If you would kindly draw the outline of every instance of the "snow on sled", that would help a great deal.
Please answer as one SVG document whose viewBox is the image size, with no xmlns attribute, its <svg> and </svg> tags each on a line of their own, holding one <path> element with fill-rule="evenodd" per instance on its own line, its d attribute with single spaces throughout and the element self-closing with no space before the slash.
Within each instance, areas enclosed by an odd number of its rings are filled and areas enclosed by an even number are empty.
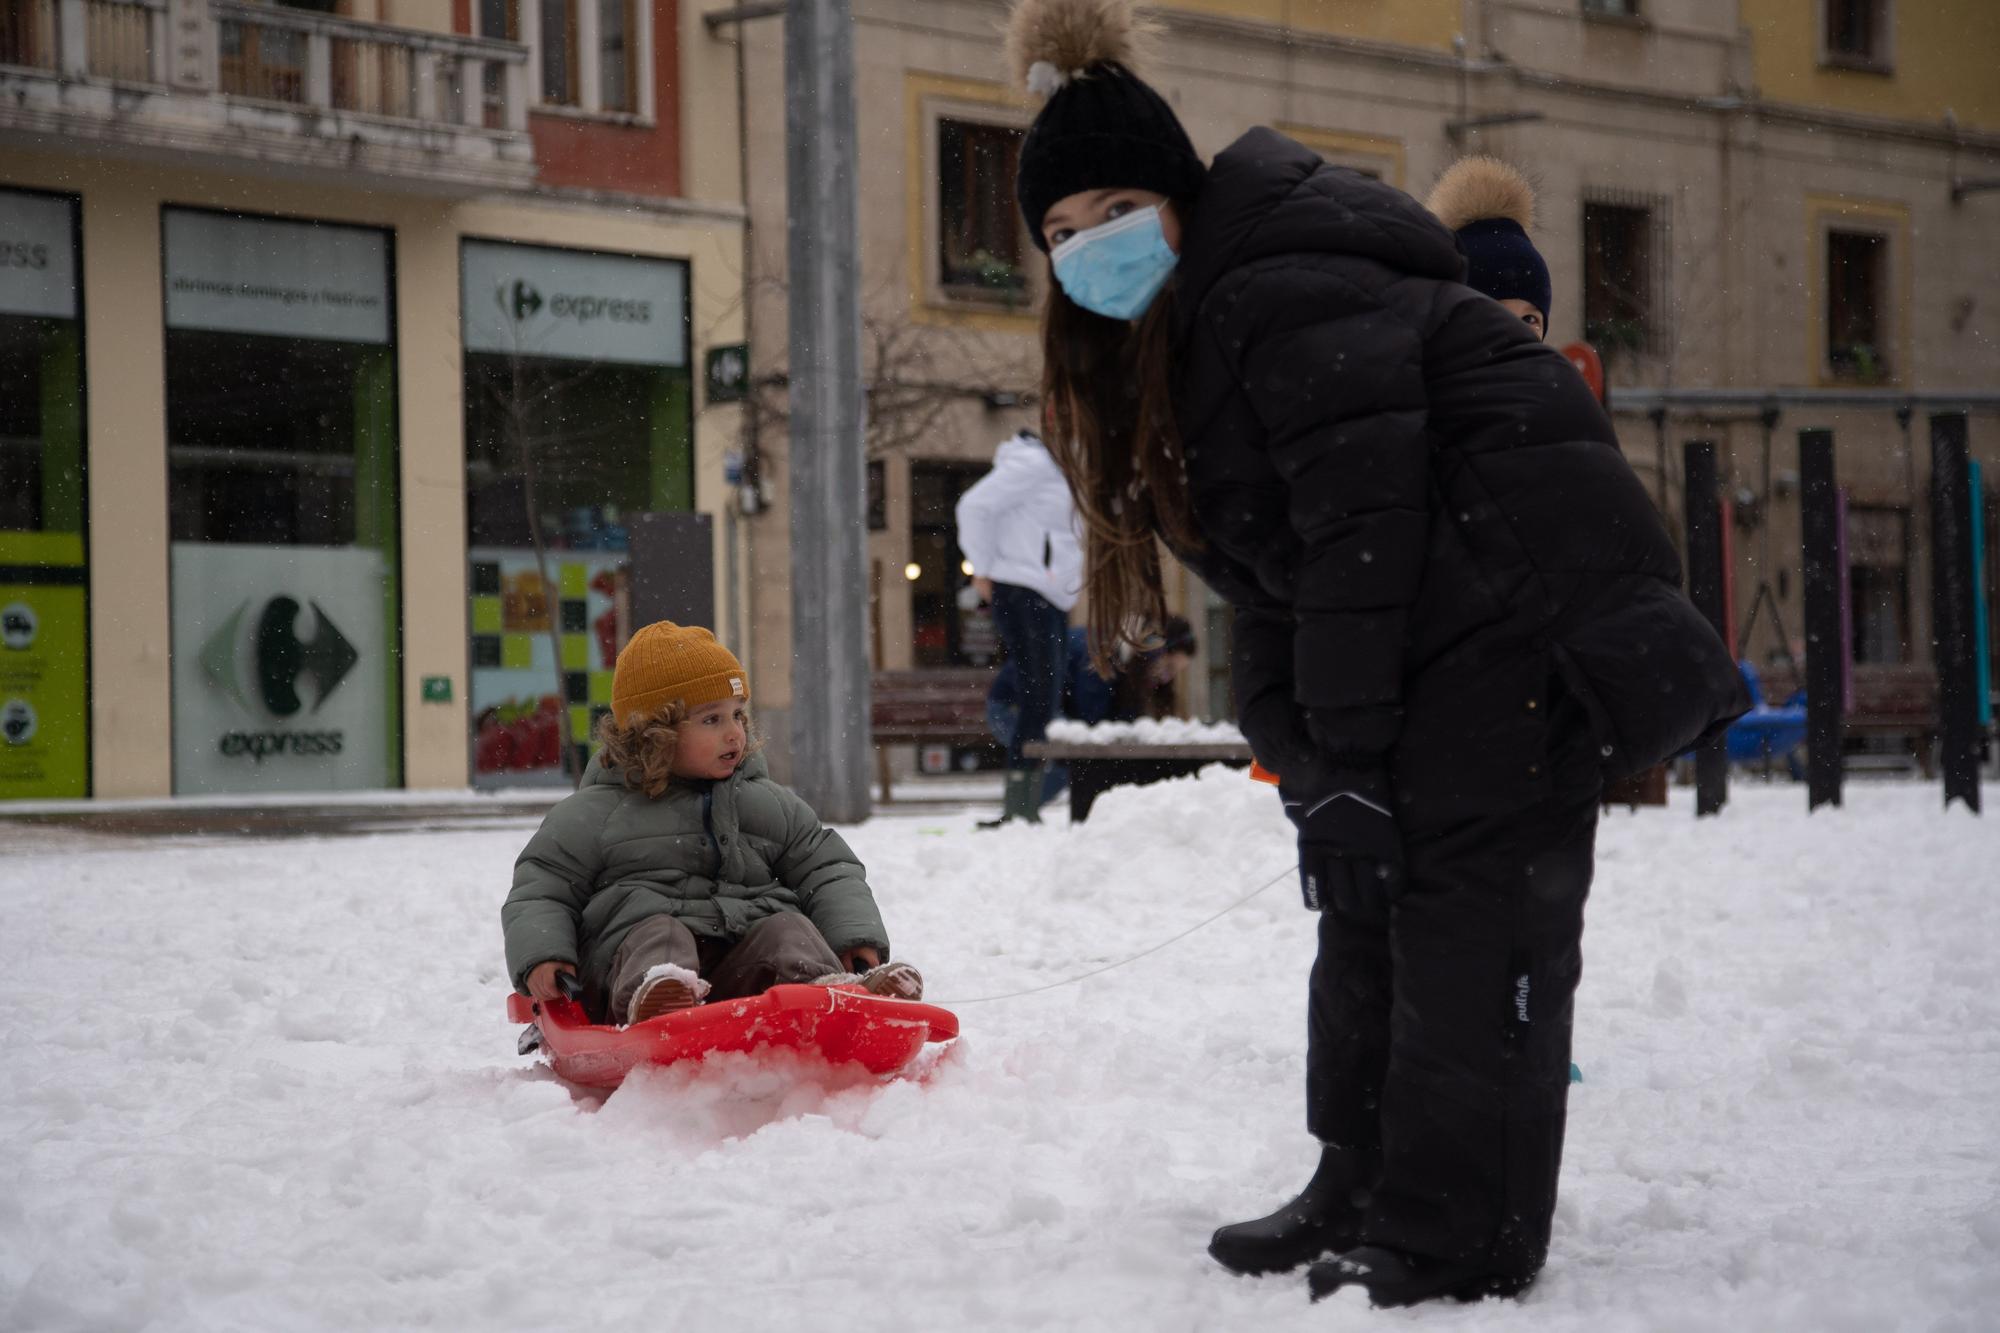
<svg viewBox="0 0 2000 1333">
<path fill-rule="evenodd" d="M 832 1065 L 855 1063 L 874 1074 L 890 1074 L 908 1065 L 928 1042 L 945 1042 L 958 1036 L 958 1020 L 952 1012 L 926 1003 L 874 995 L 858 986 L 778 985 L 758 995 L 700 1005 L 625 1027 L 591 1024 L 581 1005 L 571 998 L 539 1003 L 516 993 L 508 997 L 509 1020 L 531 1024 L 520 1040 L 521 1054 L 541 1049 L 558 1075 L 579 1085 L 616 1088 L 634 1066 L 698 1060 L 714 1052 L 748 1052 L 762 1048 L 790 1049 Z"/>
</svg>

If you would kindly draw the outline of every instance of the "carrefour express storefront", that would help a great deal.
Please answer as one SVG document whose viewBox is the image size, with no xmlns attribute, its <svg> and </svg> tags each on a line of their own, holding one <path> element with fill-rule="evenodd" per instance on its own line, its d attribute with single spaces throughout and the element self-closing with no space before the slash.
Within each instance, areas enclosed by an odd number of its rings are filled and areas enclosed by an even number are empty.
<svg viewBox="0 0 2000 1333">
<path fill-rule="evenodd" d="M 172 619 L 173 783 L 176 793 L 380 788 L 401 781 L 396 331 L 392 292 L 393 236 L 384 229 L 170 208 L 163 212 L 166 402 Z"/>
<path fill-rule="evenodd" d="M 699 289 L 694 272 L 736 273 L 741 222 L 700 204 L 629 208 L 537 194 L 462 199 L 65 153 L 0 152 L 0 801 L 560 783 L 608 699 L 610 669 L 627 617 L 631 533 L 649 560 L 666 525 L 645 516 L 724 503 L 723 448 L 696 449 L 695 328 L 721 344 L 741 341 L 741 293 L 726 281 Z M 740 406 L 703 408 L 702 429 L 733 439 Z M 728 570 L 688 555 L 722 604 Z"/>
<path fill-rule="evenodd" d="M 84 421 L 77 201 L 69 195 L 0 189 L 0 799 L 83 796 L 89 786 L 89 749 Z"/>
<path fill-rule="evenodd" d="M 688 265 L 677 260 L 468 239 L 461 252 L 472 734 L 471 777 L 475 786 L 559 784 L 581 769 L 591 728 L 608 707 L 630 556 L 630 517 L 641 512 L 688 511 L 694 504 Z"/>
</svg>

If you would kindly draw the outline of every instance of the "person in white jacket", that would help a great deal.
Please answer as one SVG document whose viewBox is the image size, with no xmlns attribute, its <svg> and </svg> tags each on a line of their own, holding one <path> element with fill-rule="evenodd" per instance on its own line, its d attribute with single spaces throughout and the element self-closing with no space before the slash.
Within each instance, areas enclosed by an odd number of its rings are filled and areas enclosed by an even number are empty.
<svg viewBox="0 0 2000 1333">
<path fill-rule="evenodd" d="M 1067 619 L 1082 587 L 1081 525 L 1066 480 L 1037 434 L 1026 428 L 997 447 L 992 470 L 961 497 L 956 510 L 959 544 L 973 570 L 975 590 L 992 606 L 997 633 L 1019 676 L 1020 717 L 1008 751 L 1008 772 L 1002 822 L 1016 818 L 1037 823 L 1043 766 L 1021 753 L 1025 744 L 1044 739 L 1048 723 L 1059 710 L 1066 653 Z"/>
</svg>

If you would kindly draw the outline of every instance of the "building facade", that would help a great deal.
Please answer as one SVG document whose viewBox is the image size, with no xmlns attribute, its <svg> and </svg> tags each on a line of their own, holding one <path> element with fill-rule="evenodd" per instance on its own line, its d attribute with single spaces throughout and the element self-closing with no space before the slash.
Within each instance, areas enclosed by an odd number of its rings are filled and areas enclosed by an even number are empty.
<svg viewBox="0 0 2000 1333">
<path fill-rule="evenodd" d="M 468 8 L 435 0 L 350 0 L 305 9 L 205 0 L 8 0 L 0 40 L 0 599 L 9 629 L 0 675 L 10 734 L 0 749 L 0 799 L 556 783 L 607 698 L 636 514 L 727 526 L 722 461 L 737 409 L 705 410 L 695 380 L 706 346 L 740 338 L 741 205 L 733 152 L 708 169 L 698 145 L 721 139 L 700 108 L 731 103 L 679 69 L 681 9 L 669 0 L 526 0 Z M 714 561 L 715 576 L 692 596 L 725 624 L 737 617 Z"/>
<path fill-rule="evenodd" d="M 628 551 L 662 514 L 708 596 L 689 602 L 749 664 L 775 766 L 784 773 L 794 672 L 791 569 L 788 501 L 785 121 L 782 16 L 728 0 L 0 0 L 0 733 L 0 798 L 553 781 L 601 703 L 618 634 L 637 606 Z M 1766 661 L 1800 636 L 1796 430 L 1836 432 L 1860 668 L 1920 672 L 1929 664 L 1928 412 L 1967 405 L 1989 512 L 2000 484 L 2000 261 L 2000 9 L 1972 0 L 1185 0 L 1146 7 L 1163 31 L 1148 72 L 1207 155 L 1259 123 L 1420 196 L 1459 154 L 1489 151 L 1527 168 L 1541 186 L 1536 238 L 1554 273 L 1551 342 L 1598 348 L 1626 450 L 1679 533 L 1682 442 L 1718 443 L 1729 505 L 1734 605 L 1745 654 Z M 1006 435 L 1037 420 L 1037 309 L 1049 278 L 1014 209 L 1011 179 L 1032 108 L 1001 67 L 1002 0 L 854 0 L 872 652 L 878 670 L 981 665 L 996 649 L 958 553 L 951 509 Z M 1227 611 L 1174 569 L 1169 594 L 1201 633 L 1206 669 L 1183 681 L 1190 712 L 1227 716 Z"/>
<path fill-rule="evenodd" d="M 1679 537 L 1682 443 L 1700 437 L 1719 444 L 1731 516 L 1733 613 L 1739 621 L 1769 592 L 1740 649 L 1760 661 L 1796 646 L 1801 630 L 1795 430 L 1833 428 L 1847 510 L 1861 664 L 1914 671 L 1928 664 L 1928 411 L 1953 395 L 1975 398 L 1970 435 L 1990 480 L 1999 461 L 2000 193 L 1975 188 L 2000 176 L 2000 9 L 1970 0 L 1248 0 L 1187 0 L 1146 7 L 1162 30 L 1148 72 L 1207 156 L 1256 123 L 1276 126 L 1327 157 L 1423 195 L 1445 166 L 1465 152 L 1491 152 L 1525 167 L 1540 184 L 1538 240 L 1554 276 L 1553 344 L 1587 340 L 1604 355 L 1620 436 Z M 876 664 L 889 669 L 979 663 L 993 652 L 953 541 L 951 505 L 1013 428 L 1035 422 L 1036 314 L 1048 271 L 1016 217 L 1010 184 L 1032 105 L 1007 83 L 997 40 L 1008 6 L 995 0 L 855 0 L 864 320 L 870 383 L 871 554 Z M 776 97 L 755 97 L 743 125 L 752 239 L 753 375 L 781 384 L 785 354 L 783 108 Z M 758 525 L 752 617 L 762 663 L 788 660 L 781 387 L 757 447 L 773 506 Z M 1226 613 L 1190 578 L 1171 572 L 1172 596 L 1203 634 L 1207 670 L 1183 686 L 1191 712 L 1227 716 Z M 712 40 L 739 46 L 753 89 L 782 84 L 782 40 L 777 21 L 717 26 Z"/>
</svg>

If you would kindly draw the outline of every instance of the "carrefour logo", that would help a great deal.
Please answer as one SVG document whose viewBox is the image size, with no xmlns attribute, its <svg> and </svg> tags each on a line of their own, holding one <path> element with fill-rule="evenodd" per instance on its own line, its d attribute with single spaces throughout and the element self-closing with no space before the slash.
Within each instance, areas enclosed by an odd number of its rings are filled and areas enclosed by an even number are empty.
<svg viewBox="0 0 2000 1333">
<path fill-rule="evenodd" d="M 499 286 L 496 296 L 501 309 L 517 324 L 528 322 L 546 307 L 551 317 L 584 325 L 603 319 L 613 323 L 646 324 L 652 323 L 653 301 L 558 292 L 545 299 L 539 289 L 526 280 L 517 279 Z"/>
<path fill-rule="evenodd" d="M 0 608 L 0 645 L 9 650 L 21 651 L 31 646 L 37 634 L 38 620 L 32 608 L 26 602 L 14 602 Z"/>
<path fill-rule="evenodd" d="M 25 699 L 11 698 L 0 704 L 0 740 L 11 746 L 26 745 L 37 732 L 37 717 L 31 704 Z"/>
<path fill-rule="evenodd" d="M 311 712 L 317 713 L 359 660 L 359 654 L 317 602 L 310 603 L 315 625 L 310 638 L 299 633 L 300 603 L 290 596 L 278 595 L 267 600 L 251 620 L 252 599 L 247 599 L 206 639 L 199 658 L 206 676 L 245 712 L 254 714 L 253 698 L 267 716 L 282 720 L 293 717 L 306 707 L 300 684 L 309 676 L 312 684 Z M 343 732 L 290 730 L 230 731 L 218 739 L 218 747 L 227 757 L 247 756 L 260 763 L 272 755 L 321 756 L 341 753 Z M 247 621 L 251 668 L 247 681 L 242 668 Z"/>
</svg>

